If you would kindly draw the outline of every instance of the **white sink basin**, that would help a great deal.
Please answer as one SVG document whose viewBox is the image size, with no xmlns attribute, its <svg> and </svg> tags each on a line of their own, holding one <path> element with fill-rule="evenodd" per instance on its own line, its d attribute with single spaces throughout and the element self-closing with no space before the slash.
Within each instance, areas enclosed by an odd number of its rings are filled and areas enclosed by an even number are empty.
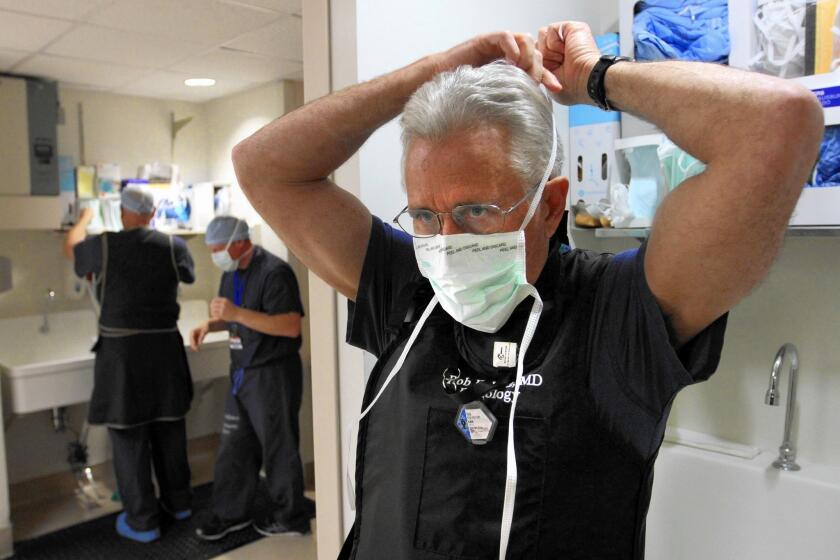
<svg viewBox="0 0 840 560">
<path fill-rule="evenodd" d="M 97 331 L 95 314 L 91 311 L 73 311 L 49 314 L 49 333 L 43 334 L 39 331 L 43 318 L 39 315 L 0 320 L 0 371 L 2 375 L 4 409 L 16 414 L 21 414 L 89 401 L 93 385 L 93 367 L 94 355 L 90 350 L 95 341 Z M 188 351 L 188 358 L 194 382 L 228 375 L 229 359 L 226 332 L 209 334 L 200 352 Z M 181 316 L 179 327 L 187 345 L 189 331 L 208 318 L 208 303 L 199 299 L 181 302 Z"/>
<path fill-rule="evenodd" d="M 762 452 L 751 460 L 665 443 L 656 462 L 652 502 L 647 520 L 646 560 L 739 560 L 743 559 L 780 560 L 837 560 L 837 530 L 840 519 L 840 467 L 809 463 L 806 458 L 797 458 L 803 469 L 797 472 L 782 472 L 769 466 L 777 456 L 777 452 Z"/>
</svg>

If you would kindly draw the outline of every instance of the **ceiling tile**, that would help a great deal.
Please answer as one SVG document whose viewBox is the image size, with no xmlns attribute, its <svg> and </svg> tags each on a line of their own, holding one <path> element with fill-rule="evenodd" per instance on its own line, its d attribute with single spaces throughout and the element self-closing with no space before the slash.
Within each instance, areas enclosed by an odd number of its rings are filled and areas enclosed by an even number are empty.
<svg viewBox="0 0 840 560">
<path fill-rule="evenodd" d="M 9 71 L 17 63 L 31 54 L 24 51 L 19 51 L 8 49 L 0 49 L 0 71 Z"/>
<path fill-rule="evenodd" d="M 28 51 L 37 51 L 72 27 L 73 23 L 54 19 L 37 17 L 5 11 L 0 11 L 0 48 L 14 49 Z"/>
<path fill-rule="evenodd" d="M 303 65 L 299 62 L 284 60 L 243 53 L 217 49 L 206 54 L 186 60 L 173 66 L 170 70 L 175 70 L 192 74 L 196 77 L 225 78 L 260 83 L 283 78 L 301 69 Z"/>
<path fill-rule="evenodd" d="M 111 88 L 122 85 L 138 78 L 145 71 L 125 66 L 61 57 L 50 55 L 37 55 L 15 68 L 16 72 L 54 79 L 63 83 L 74 84 L 98 88 Z"/>
<path fill-rule="evenodd" d="M 254 83 L 244 81 L 224 79 L 218 79 L 214 86 L 203 88 L 188 87 L 184 85 L 184 80 L 192 76 L 190 74 L 169 72 L 155 71 L 117 89 L 113 92 L 123 94 L 198 102 L 206 101 L 253 87 Z"/>
<path fill-rule="evenodd" d="M 251 6 L 260 8 L 273 10 L 278 12 L 290 14 L 301 14 L 302 11 L 301 0 L 221 0 L 226 3 Z"/>
<path fill-rule="evenodd" d="M 85 59 L 120 63 L 127 66 L 152 67 L 165 67 L 185 58 L 206 50 L 205 46 L 178 40 L 87 25 L 79 25 L 46 49 L 46 53 Z"/>
<path fill-rule="evenodd" d="M 36 15 L 49 16 L 54 18 L 81 21 L 92 11 L 109 3 L 114 0 L 0 0 L 0 9 L 4 9 Z"/>
<path fill-rule="evenodd" d="M 190 42 L 212 46 L 228 41 L 242 34 L 259 28 L 279 18 L 281 14 L 238 4 L 227 4 L 217 0 L 129 0 L 116 0 L 113 4 L 96 13 L 88 22 L 108 27 L 129 31 L 143 30 L 142 32 L 162 37 L 178 38 Z"/>
<path fill-rule="evenodd" d="M 263 55 L 288 60 L 302 61 L 302 27 L 300 19 L 291 16 L 287 16 L 279 21 L 263 28 L 243 35 L 225 44 L 224 47 Z"/>
</svg>

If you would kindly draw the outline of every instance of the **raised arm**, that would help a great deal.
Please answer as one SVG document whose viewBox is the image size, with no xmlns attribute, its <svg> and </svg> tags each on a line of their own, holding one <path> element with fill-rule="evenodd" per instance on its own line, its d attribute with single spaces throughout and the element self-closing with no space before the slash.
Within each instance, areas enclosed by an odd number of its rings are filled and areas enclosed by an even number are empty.
<svg viewBox="0 0 840 560">
<path fill-rule="evenodd" d="M 345 296 L 355 299 L 371 226 L 371 215 L 358 199 L 329 180 L 328 176 L 354 154 L 375 130 L 399 114 L 412 93 L 437 73 L 465 64 L 477 66 L 504 57 L 520 66 L 552 90 L 559 90 L 559 83 L 552 74 L 543 71 L 541 56 L 531 36 L 500 32 L 477 37 L 445 52 L 429 56 L 394 72 L 324 97 L 276 120 L 236 146 L 233 151 L 233 161 L 239 184 L 254 207 L 296 256 L 308 267 Z"/>
<path fill-rule="evenodd" d="M 765 276 L 775 259 L 800 192 L 817 158 L 824 127 L 821 105 L 807 89 L 789 81 L 712 64 L 669 61 L 650 63 L 618 63 L 607 71 L 605 85 L 608 100 L 620 109 L 642 117 L 660 127 L 677 145 L 707 164 L 707 171 L 686 181 L 666 197 L 656 214 L 645 257 L 645 271 L 649 286 L 683 343 L 738 303 Z M 591 103 L 586 91 L 586 80 L 600 55 L 586 24 L 563 22 L 541 29 L 539 43 L 547 67 L 556 74 L 565 90 L 557 96 L 564 103 Z"/>
<path fill-rule="evenodd" d="M 93 211 L 89 208 L 82 209 L 78 220 L 66 234 L 63 246 L 63 253 L 66 259 L 72 261 L 74 260 L 74 247 L 84 240 L 86 235 L 86 229 L 94 217 Z"/>
</svg>

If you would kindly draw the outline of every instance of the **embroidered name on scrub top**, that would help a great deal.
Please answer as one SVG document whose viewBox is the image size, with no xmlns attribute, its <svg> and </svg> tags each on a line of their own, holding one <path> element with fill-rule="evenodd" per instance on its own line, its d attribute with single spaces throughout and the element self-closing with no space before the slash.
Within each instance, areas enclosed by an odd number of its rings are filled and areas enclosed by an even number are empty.
<svg viewBox="0 0 840 560">
<path fill-rule="evenodd" d="M 245 284 L 244 280 L 239 275 L 239 271 L 235 270 L 233 274 L 233 303 L 238 307 L 242 306 Z M 238 331 L 239 327 L 237 323 L 231 323 L 229 327 L 229 346 L 230 350 L 243 350 L 243 343 Z"/>
<path fill-rule="evenodd" d="M 491 441 L 495 433 L 498 422 L 497 418 L 481 400 L 482 396 L 495 389 L 508 385 L 515 380 L 516 370 L 504 372 L 495 380 L 475 379 L 462 375 L 460 367 L 447 367 L 442 374 L 442 386 L 447 395 L 460 405 L 454 420 L 454 425 L 464 438 L 474 445 L 483 445 Z M 516 366 L 516 343 L 496 342 L 494 346 L 494 367 L 510 368 Z"/>
</svg>

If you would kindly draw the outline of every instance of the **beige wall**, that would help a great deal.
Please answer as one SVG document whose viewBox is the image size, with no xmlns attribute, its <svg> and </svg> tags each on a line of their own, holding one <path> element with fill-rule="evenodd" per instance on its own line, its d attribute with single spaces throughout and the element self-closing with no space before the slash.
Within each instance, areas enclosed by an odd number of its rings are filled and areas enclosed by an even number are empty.
<svg viewBox="0 0 840 560">
<path fill-rule="evenodd" d="M 61 87 L 59 91 L 60 102 L 65 114 L 65 124 L 58 127 L 59 154 L 73 156 L 78 165 L 80 158 L 78 104 L 82 104 L 83 112 L 86 164 L 119 163 L 124 177 L 135 176 L 139 164 L 157 161 L 171 164 L 170 115 L 173 111 L 176 119 L 192 117 L 192 121 L 179 132 L 175 145 L 175 162 L 181 166 L 182 180 L 185 184 L 207 180 L 209 170 L 207 164 L 207 123 L 203 104 L 145 98 Z"/>
<path fill-rule="evenodd" d="M 282 83 L 272 83 L 243 92 L 205 103 L 207 119 L 208 166 L 211 177 L 215 181 L 236 186 L 236 179 L 230 155 L 233 148 L 236 144 L 284 113 L 284 88 Z M 253 210 L 238 188 L 234 188 L 233 213 L 248 220 L 252 224 L 260 222 L 259 216 Z"/>
</svg>

